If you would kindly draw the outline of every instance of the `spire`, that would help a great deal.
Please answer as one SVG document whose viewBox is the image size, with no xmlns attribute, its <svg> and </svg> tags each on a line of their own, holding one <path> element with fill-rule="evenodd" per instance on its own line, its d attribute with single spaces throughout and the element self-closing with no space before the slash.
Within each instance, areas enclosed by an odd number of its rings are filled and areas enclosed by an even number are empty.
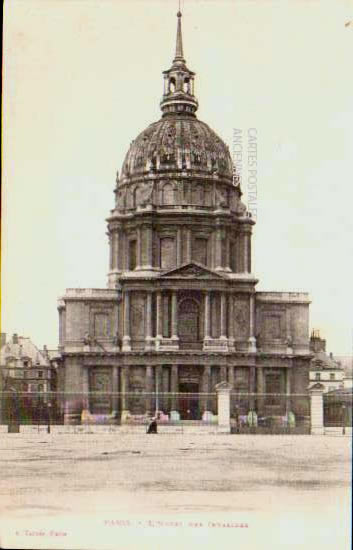
<svg viewBox="0 0 353 550">
<path fill-rule="evenodd" d="M 168 71 L 163 71 L 164 79 L 164 92 L 162 100 L 160 104 L 163 116 L 174 115 L 194 116 L 198 106 L 198 102 L 194 95 L 194 79 L 195 73 L 191 71 L 187 68 L 183 54 L 181 19 L 182 15 L 180 9 L 177 14 L 178 19 L 177 28 L 176 45 L 175 56 L 171 67 Z"/>
<path fill-rule="evenodd" d="M 185 62 L 183 55 L 182 33 L 181 24 L 181 20 L 182 14 L 179 9 L 177 15 L 178 19 L 177 26 L 176 47 L 174 62 L 179 62 L 177 61 Z"/>
</svg>

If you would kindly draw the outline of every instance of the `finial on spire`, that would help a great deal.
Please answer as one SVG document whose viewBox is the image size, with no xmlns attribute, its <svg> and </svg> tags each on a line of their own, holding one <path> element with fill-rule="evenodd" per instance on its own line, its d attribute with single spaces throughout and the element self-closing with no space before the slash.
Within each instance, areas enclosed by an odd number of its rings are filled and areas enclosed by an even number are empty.
<svg viewBox="0 0 353 550">
<path fill-rule="evenodd" d="M 182 14 L 180 10 L 180 3 L 179 5 L 179 10 L 177 14 L 178 19 L 177 28 L 176 47 L 176 51 L 174 61 L 185 61 L 183 55 L 182 33 L 181 26 L 181 20 Z"/>
</svg>

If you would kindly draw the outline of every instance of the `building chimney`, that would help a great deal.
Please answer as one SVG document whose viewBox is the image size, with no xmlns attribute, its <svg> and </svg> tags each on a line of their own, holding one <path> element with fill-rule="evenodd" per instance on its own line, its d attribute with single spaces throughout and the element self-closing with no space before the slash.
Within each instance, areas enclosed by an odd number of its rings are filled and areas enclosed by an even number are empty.
<svg viewBox="0 0 353 550">
<path fill-rule="evenodd" d="M 1 342 L 0 340 L 1 344 L 0 347 L 4 347 L 2 346 L 6 345 L 6 335 L 7 337 L 6 333 L 1 333 Z"/>
<path fill-rule="evenodd" d="M 15 333 L 14 332 L 12 339 L 12 343 L 14 344 L 18 344 L 18 335 Z"/>
</svg>

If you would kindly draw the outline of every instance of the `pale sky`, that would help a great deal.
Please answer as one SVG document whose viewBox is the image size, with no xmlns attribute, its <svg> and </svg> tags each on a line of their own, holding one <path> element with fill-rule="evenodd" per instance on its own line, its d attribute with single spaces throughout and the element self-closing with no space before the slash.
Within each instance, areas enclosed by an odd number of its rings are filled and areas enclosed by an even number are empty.
<svg viewBox="0 0 353 550">
<path fill-rule="evenodd" d="M 120 169 L 130 143 L 147 125 L 160 118 L 159 102 L 163 91 L 162 71 L 170 67 L 175 47 L 177 1 L 67 0 L 8 0 L 5 4 L 4 39 L 3 197 L 2 276 L 2 331 L 31 337 L 37 345 L 58 346 L 57 298 L 69 287 L 106 287 L 108 267 L 108 246 L 105 220 L 114 204 L 115 173 Z M 256 127 L 258 155 L 257 180 L 257 201 L 258 217 L 253 239 L 253 266 L 259 281 L 257 290 L 309 291 L 311 298 L 311 328 L 320 329 L 329 350 L 336 354 L 351 354 L 353 345 L 353 68 L 353 1 L 185 0 L 182 4 L 184 53 L 189 67 L 197 73 L 195 90 L 200 106 L 197 117 L 210 125 L 231 147 L 234 128 L 243 131 L 243 192 L 247 195 L 247 129 Z"/>
</svg>

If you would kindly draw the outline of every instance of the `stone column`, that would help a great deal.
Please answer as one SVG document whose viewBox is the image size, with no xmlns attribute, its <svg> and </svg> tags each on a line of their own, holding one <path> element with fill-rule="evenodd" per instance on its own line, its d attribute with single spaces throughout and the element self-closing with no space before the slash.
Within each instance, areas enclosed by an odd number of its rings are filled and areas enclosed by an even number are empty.
<svg viewBox="0 0 353 550">
<path fill-rule="evenodd" d="M 223 271 L 222 260 L 222 229 L 218 227 L 217 227 L 215 231 L 215 243 L 214 241 L 215 247 L 214 253 L 215 265 L 215 269 Z"/>
<path fill-rule="evenodd" d="M 324 418 L 323 395 L 323 389 L 324 389 L 322 385 L 316 384 L 313 389 L 310 390 L 310 407 L 311 429 L 311 435 L 324 435 Z"/>
<path fill-rule="evenodd" d="M 291 372 L 292 372 L 290 367 L 285 370 L 286 376 L 285 380 L 286 382 L 286 413 L 288 416 L 288 414 L 291 410 Z"/>
<path fill-rule="evenodd" d="M 178 228 L 177 231 L 176 250 L 176 261 L 177 267 L 181 265 L 182 263 L 182 233 L 181 228 Z"/>
<path fill-rule="evenodd" d="M 125 290 L 123 294 L 124 315 L 123 324 L 123 335 L 122 350 L 123 352 L 127 351 L 131 351 L 131 347 L 130 326 L 130 291 Z"/>
<path fill-rule="evenodd" d="M 147 364 L 146 368 L 145 389 L 147 394 L 146 397 L 146 402 L 145 406 L 147 415 L 148 414 L 152 414 L 153 412 L 153 394 L 154 390 L 153 379 L 153 370 L 152 366 L 148 365 Z"/>
<path fill-rule="evenodd" d="M 186 242 L 186 261 L 187 263 L 191 262 L 192 258 L 192 232 L 190 228 L 187 229 Z"/>
<path fill-rule="evenodd" d="M 228 382 L 232 391 L 234 388 L 235 377 L 234 374 L 234 366 L 232 365 L 228 367 Z"/>
<path fill-rule="evenodd" d="M 230 241 L 229 234 L 227 234 L 226 241 L 226 265 L 224 266 L 225 270 L 229 272 L 231 271 L 230 264 Z"/>
<path fill-rule="evenodd" d="M 155 405 L 156 412 L 161 411 L 163 406 L 163 399 L 161 395 L 162 390 L 163 392 L 162 383 L 162 367 L 163 366 L 159 365 L 155 367 L 155 381 L 156 403 L 156 407 Z"/>
<path fill-rule="evenodd" d="M 249 307 L 250 318 L 249 321 L 249 332 L 248 347 L 248 351 L 252 353 L 256 353 L 256 349 L 255 326 L 255 294 L 251 293 L 249 297 L 250 302 Z"/>
<path fill-rule="evenodd" d="M 249 370 L 249 393 L 251 394 L 255 394 L 256 390 L 255 389 L 255 380 L 256 374 L 255 367 L 251 366 Z M 254 411 L 255 407 L 255 397 L 256 396 L 252 395 L 249 400 L 249 409 Z"/>
<path fill-rule="evenodd" d="M 129 393 L 129 367 L 125 365 L 121 367 L 121 410 L 122 408 L 121 415 L 121 422 L 124 423 L 129 415 L 129 405 L 128 401 L 129 401 L 127 394 Z"/>
<path fill-rule="evenodd" d="M 177 403 L 178 383 L 178 366 L 176 365 L 172 365 L 171 370 L 171 391 L 173 395 L 172 394 L 171 408 L 171 412 L 170 414 L 171 420 L 176 420 L 180 419 L 180 416 L 177 410 L 178 405 Z"/>
<path fill-rule="evenodd" d="M 227 319 L 226 298 L 226 294 L 223 292 L 221 292 L 221 332 L 220 339 L 223 340 L 227 340 Z"/>
<path fill-rule="evenodd" d="M 113 245 L 113 235 L 111 232 L 109 235 L 108 233 L 109 247 L 109 267 L 110 271 L 113 270 L 113 255 L 114 251 L 113 250 L 114 246 Z"/>
<path fill-rule="evenodd" d="M 224 433 L 230 433 L 230 386 L 226 383 L 222 382 L 216 385 L 217 397 L 218 427 L 218 431 Z"/>
<path fill-rule="evenodd" d="M 220 369 L 221 382 L 227 382 L 227 367 L 225 366 L 221 366 Z"/>
<path fill-rule="evenodd" d="M 163 325 L 162 304 L 162 295 L 161 291 L 158 290 L 156 294 L 156 347 L 157 351 L 159 349 L 159 345 L 162 340 L 163 336 Z"/>
<path fill-rule="evenodd" d="M 206 291 L 204 295 L 204 344 L 207 344 L 208 342 L 211 338 L 211 321 L 210 300 L 210 292 Z"/>
<path fill-rule="evenodd" d="M 248 257 L 249 251 L 249 245 L 248 243 L 249 235 L 248 233 L 244 233 L 243 236 L 243 247 L 244 267 L 244 271 L 245 273 L 249 273 L 249 255 Z"/>
<path fill-rule="evenodd" d="M 152 293 L 149 291 L 147 291 L 146 296 L 146 323 L 145 346 L 145 351 L 151 351 L 152 349 L 152 339 L 153 341 L 152 334 Z"/>
<path fill-rule="evenodd" d="M 90 411 L 88 410 L 90 409 L 89 404 L 89 373 L 89 369 L 87 366 L 83 366 L 82 369 L 82 384 L 83 394 L 82 398 L 83 408 L 82 414 L 83 416 L 88 415 Z"/>
<path fill-rule="evenodd" d="M 142 253 L 142 240 L 141 236 L 142 230 L 141 232 L 141 227 L 137 227 L 137 244 L 136 249 L 137 247 L 136 254 L 136 265 L 135 269 L 137 270 L 141 269 L 142 262 L 141 259 L 142 261 L 141 255 L 142 257 L 141 251 Z"/>
<path fill-rule="evenodd" d="M 119 388 L 119 367 L 115 365 L 112 369 L 112 416 L 115 418 L 119 417 L 118 416 L 118 404 L 119 398 L 118 394 Z"/>
<path fill-rule="evenodd" d="M 258 394 L 257 397 L 257 412 L 259 417 L 261 413 L 263 413 L 264 407 L 264 401 L 265 399 L 263 395 L 265 392 L 265 385 L 264 368 L 262 367 L 258 367 L 256 368 L 257 376 L 257 388 L 256 393 Z"/>
<path fill-rule="evenodd" d="M 202 379 L 202 392 L 206 394 L 210 394 L 211 372 L 211 366 L 205 364 Z M 202 419 L 206 421 L 210 420 L 210 399 L 208 395 L 207 395 L 202 398 L 201 407 L 203 412 Z"/>
<path fill-rule="evenodd" d="M 234 334 L 234 297 L 232 293 L 231 292 L 228 296 L 228 324 L 229 330 L 228 335 L 229 345 L 230 351 L 234 351 L 234 345 L 235 341 Z"/>
<path fill-rule="evenodd" d="M 179 341 L 178 335 L 178 331 L 177 300 L 177 292 L 176 290 L 172 290 L 171 297 L 171 339 L 175 341 Z"/>
</svg>

